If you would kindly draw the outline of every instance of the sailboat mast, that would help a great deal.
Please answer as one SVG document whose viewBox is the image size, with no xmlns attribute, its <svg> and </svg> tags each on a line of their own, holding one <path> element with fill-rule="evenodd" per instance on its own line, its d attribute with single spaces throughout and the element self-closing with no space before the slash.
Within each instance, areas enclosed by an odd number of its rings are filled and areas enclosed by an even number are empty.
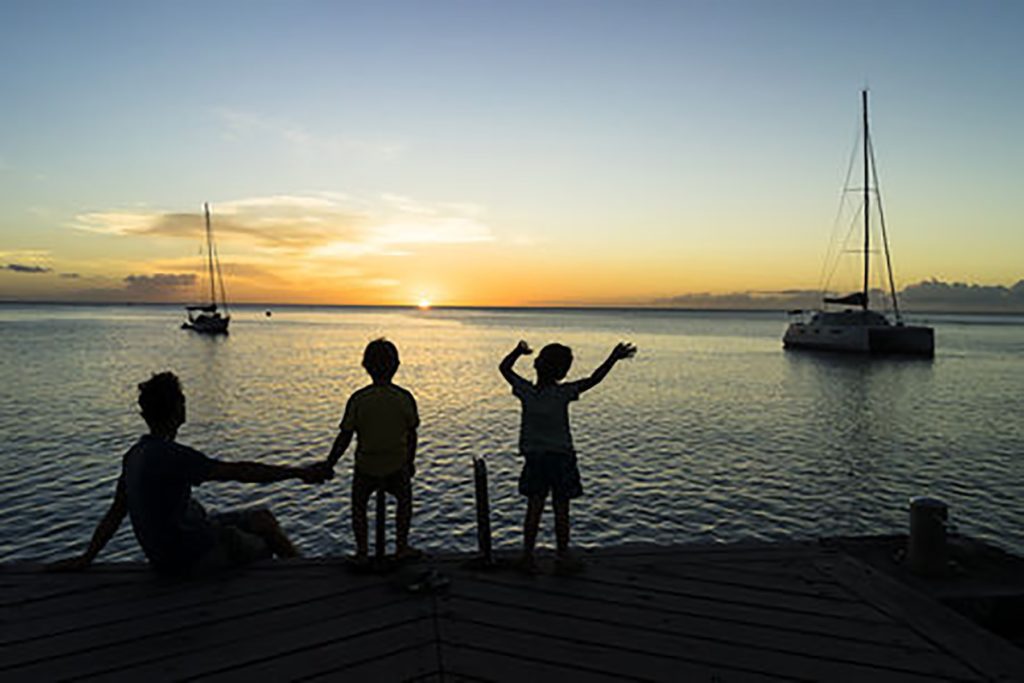
<svg viewBox="0 0 1024 683">
<path fill-rule="evenodd" d="M 208 203 L 204 203 L 205 223 L 207 243 L 208 264 L 208 268 L 210 288 L 210 302 L 212 306 L 216 307 L 213 255 L 213 250 L 210 217 Z"/>
<path fill-rule="evenodd" d="M 864 230 L 862 307 L 865 312 L 868 308 L 868 301 L 870 230 L 869 145 L 868 100 L 868 92 L 865 88 L 862 92 L 863 140 L 863 170 L 864 178 L 863 185 L 864 207 Z"/>
</svg>

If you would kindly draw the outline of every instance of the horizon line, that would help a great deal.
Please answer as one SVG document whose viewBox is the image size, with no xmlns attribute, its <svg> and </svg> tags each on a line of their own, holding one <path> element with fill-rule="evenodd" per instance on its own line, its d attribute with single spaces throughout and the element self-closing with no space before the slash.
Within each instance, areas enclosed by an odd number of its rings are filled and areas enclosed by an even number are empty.
<svg viewBox="0 0 1024 683">
<path fill-rule="evenodd" d="M 432 305 L 425 309 L 416 304 L 355 304 L 246 302 L 234 304 L 226 308 L 266 309 L 277 308 L 340 308 L 412 310 L 427 312 L 434 310 L 500 310 L 574 311 L 645 312 L 683 312 L 742 313 L 775 313 L 788 314 L 795 311 L 789 308 L 688 307 L 645 305 L 573 304 L 478 305 L 448 304 Z M 44 300 L 0 299 L 0 306 L 23 305 L 58 306 L 92 306 L 115 307 L 119 306 L 186 307 L 187 302 Z M 934 314 L 953 315 L 959 314 L 1024 316 L 1024 309 L 1010 310 L 937 308 L 911 312 L 910 315 Z M 819 309 L 801 309 L 810 311 Z"/>
</svg>

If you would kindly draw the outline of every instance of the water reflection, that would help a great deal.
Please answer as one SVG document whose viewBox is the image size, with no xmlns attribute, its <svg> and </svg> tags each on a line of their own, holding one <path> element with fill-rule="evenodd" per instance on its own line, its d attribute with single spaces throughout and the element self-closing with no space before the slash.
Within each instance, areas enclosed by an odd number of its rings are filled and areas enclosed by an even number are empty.
<svg viewBox="0 0 1024 683">
<path fill-rule="evenodd" d="M 596 388 L 570 409 L 585 490 L 572 531 L 583 545 L 629 541 L 674 541 L 892 531 L 905 525 L 904 505 L 909 496 L 929 492 L 949 500 L 960 527 L 1024 550 L 1024 461 L 1022 457 L 1024 399 L 1019 327 L 958 326 L 964 354 L 940 355 L 931 363 L 781 351 L 782 321 L 772 316 L 487 311 L 276 308 L 271 320 L 239 311 L 228 339 L 181 334 L 177 307 L 76 308 L 67 315 L 48 310 L 38 321 L 27 313 L 0 318 L 0 431 L 5 437 L 4 458 L 0 459 L 0 527 L 20 532 L 0 539 L 0 559 L 58 554 L 86 538 L 119 470 L 120 457 L 142 429 L 134 403 L 136 384 L 156 370 L 171 369 L 180 375 L 190 400 L 189 420 L 178 439 L 218 457 L 282 463 L 327 455 L 347 396 L 367 381 L 358 361 L 367 340 L 386 335 L 401 348 L 403 364 L 395 381 L 416 393 L 422 420 L 414 541 L 426 547 L 471 548 L 473 544 L 471 457 L 488 457 L 496 543 L 519 543 L 522 505 L 516 491 L 518 406 L 497 373 L 497 362 L 519 337 L 538 345 L 557 340 L 574 348 L 580 374 L 599 363 L 613 343 L 629 337 L 642 351 L 612 382 Z M 281 513 L 282 523 L 308 554 L 341 553 L 351 549 L 346 517 L 351 462 L 341 462 L 338 479 L 315 491 L 281 484 L 256 493 L 228 485 L 206 484 L 197 493 L 228 508 L 265 501 Z M 115 539 L 112 557 L 134 557 L 131 532 Z"/>
</svg>

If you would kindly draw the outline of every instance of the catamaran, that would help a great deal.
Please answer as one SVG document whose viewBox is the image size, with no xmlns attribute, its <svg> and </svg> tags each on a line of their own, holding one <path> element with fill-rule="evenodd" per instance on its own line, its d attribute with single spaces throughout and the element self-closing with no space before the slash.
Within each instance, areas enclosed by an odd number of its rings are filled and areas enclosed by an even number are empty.
<svg viewBox="0 0 1024 683">
<path fill-rule="evenodd" d="M 813 311 L 794 310 L 789 313 L 797 318 L 790 323 L 783 337 L 783 346 L 788 349 L 807 349 L 876 354 L 900 354 L 930 357 L 934 355 L 934 333 L 931 327 L 904 324 L 898 303 L 872 146 L 869 131 L 868 104 L 868 90 L 862 90 L 863 159 L 863 278 L 861 290 L 845 296 L 823 298 L 824 304 L 842 305 L 848 307 L 840 311 L 819 310 Z M 893 312 L 894 322 L 884 313 L 869 308 L 870 228 L 871 195 L 876 198 Z"/>
<path fill-rule="evenodd" d="M 207 244 L 207 261 L 208 277 L 210 290 L 208 303 L 203 304 L 186 306 L 187 321 L 182 324 L 182 328 L 208 334 L 227 334 L 230 317 L 227 306 L 223 279 L 220 266 L 219 258 L 215 249 L 213 240 L 209 208 L 208 204 L 204 202 L 206 240 Z M 218 306 L 217 295 L 218 283 L 220 296 L 220 306 Z"/>
</svg>

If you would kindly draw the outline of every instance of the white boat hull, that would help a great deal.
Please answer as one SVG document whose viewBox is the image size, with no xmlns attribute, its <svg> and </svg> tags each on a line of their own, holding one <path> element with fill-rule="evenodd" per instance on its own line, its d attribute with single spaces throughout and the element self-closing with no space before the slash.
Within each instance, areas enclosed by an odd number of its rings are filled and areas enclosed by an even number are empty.
<svg viewBox="0 0 1024 683">
<path fill-rule="evenodd" d="M 913 355 L 930 357 L 934 356 L 934 336 L 932 328 L 920 326 L 884 325 L 835 325 L 795 322 L 789 325 L 783 338 L 784 348 L 875 354 Z"/>
</svg>

